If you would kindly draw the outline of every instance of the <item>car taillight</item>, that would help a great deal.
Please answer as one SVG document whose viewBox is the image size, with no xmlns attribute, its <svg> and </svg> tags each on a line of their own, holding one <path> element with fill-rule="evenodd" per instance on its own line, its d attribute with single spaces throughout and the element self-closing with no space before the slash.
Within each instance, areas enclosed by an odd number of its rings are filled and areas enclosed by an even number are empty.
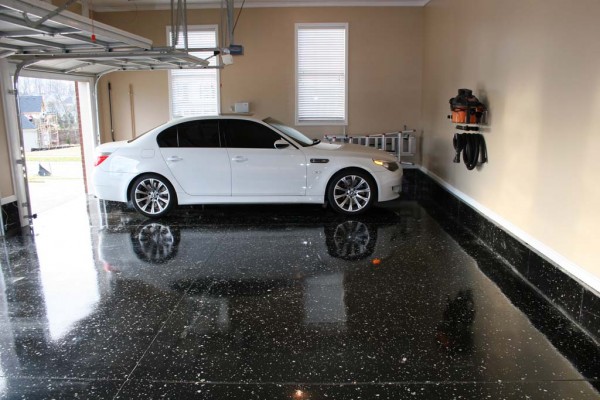
<svg viewBox="0 0 600 400">
<path fill-rule="evenodd" d="M 110 154 L 102 154 L 98 156 L 94 165 L 94 166 L 98 166 L 108 158 Z"/>
</svg>

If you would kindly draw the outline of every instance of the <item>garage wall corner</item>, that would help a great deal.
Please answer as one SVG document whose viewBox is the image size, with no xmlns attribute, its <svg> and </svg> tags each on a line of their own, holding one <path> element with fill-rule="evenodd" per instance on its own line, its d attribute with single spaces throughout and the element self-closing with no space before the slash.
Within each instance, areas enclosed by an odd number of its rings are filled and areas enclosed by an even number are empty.
<svg viewBox="0 0 600 400">
<path fill-rule="evenodd" d="M 600 187 L 597 183 L 600 169 L 600 159 L 596 153 L 600 146 L 600 57 L 597 22 L 600 11 L 600 2 L 589 0 L 567 3 L 561 0 L 537 0 L 521 2 L 461 0 L 432 0 L 425 8 L 425 20 L 422 112 L 424 119 L 423 166 L 445 183 L 538 243 L 563 261 L 562 266 L 573 265 L 600 279 L 600 247 L 596 246 L 600 222 Z M 469 171 L 461 164 L 451 163 L 455 152 L 452 145 L 453 127 L 446 117 L 449 113 L 448 99 L 456 95 L 458 88 L 470 88 L 489 108 L 489 123 L 483 134 L 487 143 L 489 162 L 476 171 Z"/>
<path fill-rule="evenodd" d="M 112 127 L 115 141 L 131 139 L 169 120 L 168 83 L 168 71 L 150 71 L 134 72 L 126 71 L 108 74 L 101 78 L 97 87 L 100 139 L 102 143 L 113 141 L 111 134 L 111 113 L 109 107 L 109 98 L 108 83 L 110 82 L 111 88 L 112 114 Z"/>
</svg>

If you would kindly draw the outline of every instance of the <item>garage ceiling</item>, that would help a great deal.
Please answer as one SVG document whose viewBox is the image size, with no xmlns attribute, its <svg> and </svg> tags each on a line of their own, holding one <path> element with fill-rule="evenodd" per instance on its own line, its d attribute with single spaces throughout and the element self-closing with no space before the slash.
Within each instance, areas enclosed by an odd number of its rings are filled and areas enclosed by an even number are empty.
<svg viewBox="0 0 600 400">
<path fill-rule="evenodd" d="M 319 7 L 342 6 L 424 6 L 431 0 L 246 0 L 243 6 L 248 8 L 257 7 Z M 170 5 L 170 0 L 93 0 L 93 10 L 102 12 L 107 11 L 141 10 L 148 9 L 169 9 Z M 187 0 L 187 8 L 219 8 L 221 5 L 221 0 Z M 237 7 L 241 6 L 243 0 L 234 0 Z"/>
<path fill-rule="evenodd" d="M 38 0 L 1 0 L 0 5 L 0 58 L 6 57 L 10 61 L 16 63 L 22 68 L 39 71 L 94 76 L 117 70 L 142 70 L 199 68 L 208 66 L 207 61 L 193 56 L 183 51 L 170 48 L 154 48 L 151 40 L 120 30 Z M 66 1 L 65 8 L 72 2 Z"/>
</svg>

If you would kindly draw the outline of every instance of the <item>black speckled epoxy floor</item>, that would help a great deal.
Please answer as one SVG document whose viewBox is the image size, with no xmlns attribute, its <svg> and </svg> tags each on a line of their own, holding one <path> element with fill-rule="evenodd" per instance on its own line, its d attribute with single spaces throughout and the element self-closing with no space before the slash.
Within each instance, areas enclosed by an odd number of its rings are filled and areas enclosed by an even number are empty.
<svg viewBox="0 0 600 400">
<path fill-rule="evenodd" d="M 35 235 L 0 239 L 0 399 L 141 399 L 160 398 L 183 399 L 455 399 L 599 399 L 600 349 L 571 322 L 474 239 L 446 221 L 436 220 L 416 202 L 396 201 L 359 218 L 343 218 L 315 206 L 250 206 L 180 209 L 169 219 L 147 222 L 130 211 L 110 210 L 97 201 L 77 199 L 43 215 L 36 222 Z"/>
</svg>

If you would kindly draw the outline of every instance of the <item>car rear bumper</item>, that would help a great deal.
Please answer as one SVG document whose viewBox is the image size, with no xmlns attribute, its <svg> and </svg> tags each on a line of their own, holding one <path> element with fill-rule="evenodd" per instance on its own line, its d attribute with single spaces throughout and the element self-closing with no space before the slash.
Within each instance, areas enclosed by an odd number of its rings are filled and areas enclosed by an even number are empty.
<svg viewBox="0 0 600 400">
<path fill-rule="evenodd" d="M 127 188 L 129 183 L 134 178 L 134 174 L 108 172 L 96 167 L 93 173 L 93 181 L 94 195 L 100 199 L 105 200 L 123 202 L 127 202 Z"/>
</svg>

